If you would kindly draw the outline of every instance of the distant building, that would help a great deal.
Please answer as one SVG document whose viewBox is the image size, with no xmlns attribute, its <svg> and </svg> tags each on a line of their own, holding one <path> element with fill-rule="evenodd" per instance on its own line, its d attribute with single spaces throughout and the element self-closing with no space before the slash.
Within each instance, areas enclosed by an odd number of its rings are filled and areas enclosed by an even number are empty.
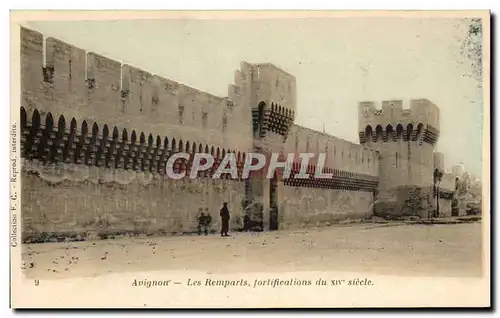
<svg viewBox="0 0 500 318">
<path fill-rule="evenodd" d="M 462 164 L 457 164 L 452 167 L 452 174 L 457 177 L 462 178 L 462 177 L 465 173 L 465 166 Z"/>
</svg>

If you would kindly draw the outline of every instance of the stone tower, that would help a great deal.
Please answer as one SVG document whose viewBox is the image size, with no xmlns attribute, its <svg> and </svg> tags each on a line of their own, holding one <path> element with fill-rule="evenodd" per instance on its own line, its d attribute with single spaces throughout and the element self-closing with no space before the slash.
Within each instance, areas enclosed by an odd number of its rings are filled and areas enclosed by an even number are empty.
<svg viewBox="0 0 500 318">
<path fill-rule="evenodd" d="M 246 78 L 250 78 L 248 90 L 249 94 L 248 98 L 252 115 L 253 139 L 253 152 L 265 154 L 268 163 L 272 153 L 284 153 L 284 148 L 290 127 L 293 123 L 295 117 L 296 103 L 296 78 L 272 64 L 244 64 L 242 68 Z M 266 178 L 267 169 L 262 169 L 259 173 L 253 174 L 247 182 L 246 189 L 247 206 L 252 208 L 247 209 L 250 213 L 259 215 L 264 230 L 275 230 L 278 226 L 282 208 L 278 203 L 283 201 L 283 181 L 279 172 L 271 179 Z M 285 157 L 280 157 L 280 161 L 285 161 Z"/>
<path fill-rule="evenodd" d="M 374 102 L 360 102 L 359 107 L 359 137 L 361 143 L 373 148 L 380 152 L 379 180 L 378 193 L 374 206 L 374 214 L 380 216 L 394 216 L 417 215 L 421 217 L 426 217 L 431 209 L 432 201 L 434 158 L 434 147 L 439 135 L 439 110 L 437 106 L 425 99 L 411 100 L 409 109 L 403 109 L 402 100 L 382 101 L 382 109 L 377 109 Z"/>
</svg>

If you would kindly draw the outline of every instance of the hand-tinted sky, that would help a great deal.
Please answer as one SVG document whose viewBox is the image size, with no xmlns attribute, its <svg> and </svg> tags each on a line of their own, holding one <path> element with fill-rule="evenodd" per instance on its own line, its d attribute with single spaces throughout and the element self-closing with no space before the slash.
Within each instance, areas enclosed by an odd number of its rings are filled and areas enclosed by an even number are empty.
<svg viewBox="0 0 500 318">
<path fill-rule="evenodd" d="M 471 72 L 460 53 L 460 46 L 464 36 L 464 27 L 458 27 L 459 19 L 417 18 L 364 18 L 287 19 L 263 20 L 148 20 L 29 22 L 28 26 L 77 46 L 135 66 L 151 72 L 221 96 L 227 96 L 227 86 L 234 80 L 234 72 L 243 60 L 251 63 L 272 62 L 297 77 L 297 123 L 320 131 L 324 128 L 328 133 L 358 143 L 357 102 L 364 100 L 380 101 L 394 99 L 428 98 L 441 109 L 441 134 L 435 151 L 444 152 L 447 171 L 453 164 L 462 162 L 471 173 L 481 176 L 482 162 L 482 131 L 483 115 L 481 93 L 477 88 L 477 82 L 468 76 Z"/>
</svg>

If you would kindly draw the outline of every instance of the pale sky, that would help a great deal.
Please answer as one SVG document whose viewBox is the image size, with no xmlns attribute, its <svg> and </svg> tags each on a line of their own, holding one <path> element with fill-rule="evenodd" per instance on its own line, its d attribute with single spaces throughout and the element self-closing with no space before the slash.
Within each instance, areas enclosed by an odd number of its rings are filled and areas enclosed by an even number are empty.
<svg viewBox="0 0 500 318">
<path fill-rule="evenodd" d="M 227 85 L 233 83 L 234 73 L 239 67 L 242 60 L 251 63 L 271 62 L 297 78 L 297 124 L 321 131 L 324 125 L 327 133 L 358 143 L 357 103 L 363 100 L 379 101 L 393 99 L 427 98 L 440 108 L 441 131 L 436 150 L 445 154 L 446 171 L 455 163 L 463 163 L 468 171 L 477 176 L 482 175 L 482 132 L 483 114 L 481 92 L 472 78 L 462 75 L 471 71 L 458 53 L 463 30 L 457 27 L 458 20 L 451 19 L 391 18 L 316 18 L 312 19 L 238 20 L 135 20 L 48 22 L 30 22 L 27 26 L 82 48 L 186 84 L 222 97 L 227 96 Z"/>
</svg>

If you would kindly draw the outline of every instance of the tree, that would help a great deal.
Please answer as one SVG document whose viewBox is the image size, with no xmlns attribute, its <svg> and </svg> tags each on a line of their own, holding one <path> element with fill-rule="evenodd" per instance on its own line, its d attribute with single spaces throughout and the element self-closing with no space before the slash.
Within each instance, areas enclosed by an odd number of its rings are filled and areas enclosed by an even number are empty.
<svg viewBox="0 0 500 318">
<path fill-rule="evenodd" d="M 466 28 L 464 36 L 462 40 L 461 47 L 461 54 L 464 56 L 470 67 L 470 74 L 464 74 L 472 77 L 477 81 L 479 89 L 482 89 L 483 77 L 483 30 L 482 19 L 476 18 L 471 19 L 465 19 Z"/>
</svg>

